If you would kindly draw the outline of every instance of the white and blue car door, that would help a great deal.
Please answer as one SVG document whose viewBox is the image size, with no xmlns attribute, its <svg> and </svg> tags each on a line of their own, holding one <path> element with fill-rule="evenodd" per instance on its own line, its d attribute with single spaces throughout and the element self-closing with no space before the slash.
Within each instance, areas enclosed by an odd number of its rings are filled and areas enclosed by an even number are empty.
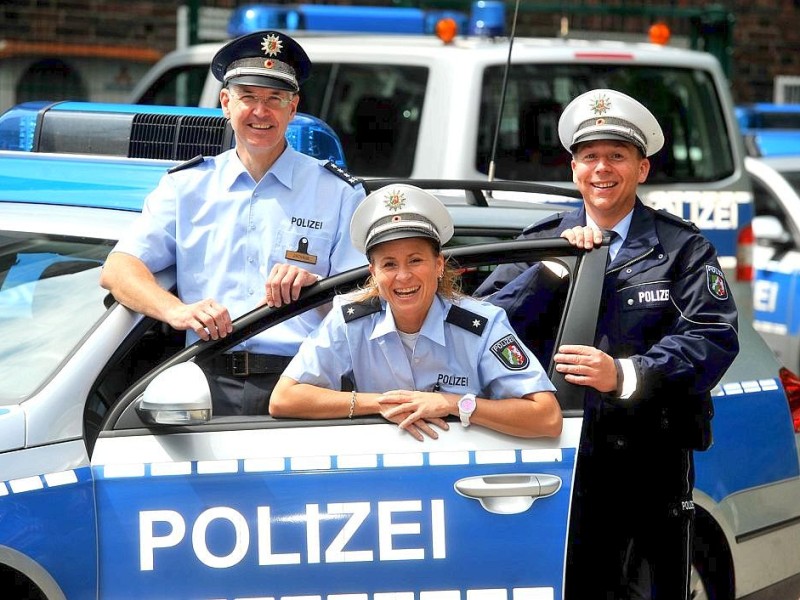
<svg viewBox="0 0 800 600">
<path fill-rule="evenodd" d="M 351 596 L 366 599 L 496 598 L 500 600 L 556 599 L 562 597 L 566 535 L 580 418 L 567 418 L 561 438 L 522 440 L 477 427 L 465 429 L 455 424 L 436 441 L 419 442 L 390 423 L 282 422 L 265 420 L 260 428 L 240 421 L 225 428 L 158 434 L 138 429 L 99 438 L 94 453 L 100 547 L 100 597 L 107 598 L 149 597 L 211 599 Z"/>
<path fill-rule="evenodd" d="M 266 417 L 221 417 L 195 425 L 145 426 L 140 391 L 148 381 L 137 382 L 107 414 L 92 457 L 98 516 L 100 597 L 107 598 L 191 598 L 197 600 L 248 598 L 323 600 L 557 600 L 562 598 L 569 514 L 582 412 L 583 388 L 570 385 L 550 369 L 565 416 L 562 434 L 557 438 L 524 439 L 454 423 L 435 440 L 418 441 L 381 417 L 321 421 L 279 420 Z M 555 342 L 590 344 L 594 338 L 606 247 L 582 256 L 574 252 L 562 261 L 571 270 L 571 291 Z M 283 314 L 264 308 L 237 321 L 234 333 L 256 331 L 261 319 Z M 179 405 L 191 396 L 186 384 L 167 389 L 164 406 Z M 497 244 L 497 251 L 562 243 L 530 240 Z M 190 347 L 169 363 L 196 357 L 203 344 Z M 332 293 L 338 284 L 335 276 L 316 289 Z"/>
</svg>

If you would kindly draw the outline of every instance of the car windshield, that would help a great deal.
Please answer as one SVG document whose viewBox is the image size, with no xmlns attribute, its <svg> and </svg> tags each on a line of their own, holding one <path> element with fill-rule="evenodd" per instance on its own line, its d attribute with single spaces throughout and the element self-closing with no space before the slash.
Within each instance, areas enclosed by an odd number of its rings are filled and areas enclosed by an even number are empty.
<svg viewBox="0 0 800 600">
<path fill-rule="evenodd" d="M 784 177 L 795 190 L 800 194 L 800 161 L 798 161 L 797 169 L 793 170 L 789 170 L 781 171 L 781 173 Z"/>
<path fill-rule="evenodd" d="M 730 139 L 721 105 L 711 75 L 701 70 L 624 65 L 570 64 L 516 64 L 510 70 L 496 157 L 496 176 L 503 179 L 538 181 L 571 181 L 570 157 L 559 142 L 558 121 L 563 109 L 572 99 L 589 90 L 597 88 L 615 89 L 636 97 L 655 114 L 664 129 L 665 149 L 650 158 L 652 165 L 648 182 L 654 184 L 720 181 L 734 173 Z M 504 66 L 493 66 L 486 69 L 483 79 L 480 125 L 477 141 L 476 169 L 487 174 L 503 90 Z"/>
<path fill-rule="evenodd" d="M 312 75 L 303 85 L 299 110 L 317 116 L 329 124 L 340 136 L 349 169 L 362 176 L 378 176 L 389 172 L 396 177 L 407 177 L 411 175 L 429 72 L 425 67 L 388 64 L 355 64 L 315 62 Z"/>
<path fill-rule="evenodd" d="M 0 404 L 16 403 L 30 396 L 48 379 L 105 312 L 104 300 L 105 292 L 98 284 L 100 267 L 114 243 L 109 241 L 4 231 L 0 231 L 0 329 L 3 333 L 0 339 Z"/>
</svg>

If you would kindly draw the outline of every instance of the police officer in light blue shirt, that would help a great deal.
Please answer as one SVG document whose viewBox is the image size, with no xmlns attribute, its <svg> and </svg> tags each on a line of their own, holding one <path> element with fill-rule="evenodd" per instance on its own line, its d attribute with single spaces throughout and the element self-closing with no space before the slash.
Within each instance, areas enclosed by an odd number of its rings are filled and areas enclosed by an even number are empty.
<svg viewBox="0 0 800 600">
<path fill-rule="evenodd" d="M 223 84 L 220 96 L 222 109 L 235 134 L 235 148 L 214 157 L 199 157 L 170 170 L 146 200 L 142 215 L 128 235 L 118 243 L 104 267 L 101 282 L 122 304 L 187 332 L 187 344 L 202 339 L 219 339 L 231 332 L 231 320 L 263 304 L 278 306 L 296 300 L 302 287 L 333 274 L 364 264 L 364 257 L 352 245 L 348 235 L 350 219 L 365 193 L 359 182 L 331 163 L 310 158 L 290 148 L 285 137 L 287 126 L 296 113 L 300 83 L 308 77 L 311 63 L 299 44 L 282 32 L 264 31 L 237 38 L 219 50 L 212 63 L 212 71 Z M 216 415 L 266 413 L 266 400 L 276 380 L 305 337 L 319 324 L 320 313 L 312 312 L 286 322 L 244 342 L 230 352 L 202 366 L 209 377 Z M 152 274 L 174 265 L 177 273 L 177 296 L 160 287 Z"/>
<path fill-rule="evenodd" d="M 556 436 L 561 432 L 562 418 L 553 387 L 535 356 L 516 338 L 502 309 L 456 293 L 456 276 L 441 253 L 441 247 L 454 233 L 450 213 L 433 194 L 409 185 L 391 185 L 371 193 L 355 212 L 350 229 L 353 245 L 368 255 L 371 277 L 366 289 L 347 296 L 340 296 L 318 330 L 302 346 L 273 391 L 269 409 L 272 415 L 312 418 L 350 417 L 377 413 L 399 425 L 421 441 L 424 434 L 436 439 L 439 435 L 431 425 L 447 430 L 446 416 L 459 416 L 463 425 L 477 424 L 516 436 Z M 352 381 L 353 391 L 342 391 L 342 376 Z"/>
</svg>

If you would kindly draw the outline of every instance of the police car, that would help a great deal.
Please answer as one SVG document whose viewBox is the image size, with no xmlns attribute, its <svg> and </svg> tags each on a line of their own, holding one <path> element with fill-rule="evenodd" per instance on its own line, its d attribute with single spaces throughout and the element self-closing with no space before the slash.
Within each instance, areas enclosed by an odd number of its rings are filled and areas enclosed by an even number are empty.
<svg viewBox="0 0 800 600">
<path fill-rule="evenodd" d="M 232 337 L 183 348 L 183 335 L 116 304 L 98 285 L 99 269 L 117 239 L 130 226 L 146 194 L 175 159 L 151 159 L 144 155 L 180 146 L 191 155 L 204 140 L 186 141 L 193 116 L 155 107 L 139 114 L 134 107 L 63 105 L 20 108 L 0 121 L 0 137 L 21 149 L 0 152 L 0 418 L 0 583 L 4 598 L 326 598 L 340 600 L 561 599 L 572 480 L 581 420 L 582 392 L 550 369 L 565 416 L 564 433 L 557 439 L 524 440 L 477 428 L 454 427 L 438 440 L 419 443 L 377 417 L 305 422 L 260 416 L 214 417 L 203 375 L 195 364 L 290 316 L 321 305 L 364 279 L 365 268 L 330 278 L 307 289 L 297 303 L 277 309 L 260 308 L 236 320 Z M 713 448 L 697 455 L 695 598 L 797 597 L 800 579 L 800 471 L 797 427 L 789 413 L 798 403 L 798 386 L 783 385 L 781 365 L 746 321 L 741 324 L 742 352 L 714 392 L 716 410 Z M 415 182 L 439 190 L 453 214 L 457 231 L 450 252 L 464 273 L 468 292 L 494 263 L 547 258 L 567 268 L 572 286 L 558 335 L 563 343 L 592 342 L 606 249 L 585 254 L 561 240 L 509 241 L 523 226 L 554 210 L 554 205 L 497 201 L 503 190 L 570 202 L 567 193 L 522 182 Z M 222 121 L 219 111 L 202 115 L 207 129 Z M 157 274 L 164 287 L 175 285 L 174 272 Z M 323 135 L 311 123 L 300 137 Z M 99 143 L 111 146 L 98 155 L 86 154 Z"/>
</svg>

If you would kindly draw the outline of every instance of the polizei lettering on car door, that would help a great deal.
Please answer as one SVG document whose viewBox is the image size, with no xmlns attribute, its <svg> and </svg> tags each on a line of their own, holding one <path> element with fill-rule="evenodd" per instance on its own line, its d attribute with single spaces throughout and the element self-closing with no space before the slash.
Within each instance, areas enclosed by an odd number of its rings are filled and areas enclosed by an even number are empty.
<svg viewBox="0 0 800 600">
<path fill-rule="evenodd" d="M 270 506 L 256 506 L 254 523 L 240 510 L 225 505 L 206 509 L 190 522 L 178 511 L 169 509 L 139 511 L 139 551 L 141 572 L 157 570 L 159 555 L 191 549 L 198 561 L 210 568 L 221 569 L 231 568 L 246 560 L 256 561 L 259 566 L 299 564 L 388 561 L 411 561 L 446 558 L 444 500 L 434 498 L 427 506 L 420 500 L 330 503 L 322 507 L 317 504 L 307 504 L 303 515 L 276 515 Z M 305 539 L 297 535 L 298 547 L 288 552 L 275 552 L 272 542 L 275 529 L 296 525 L 301 522 L 305 524 Z M 352 541 L 359 529 L 370 522 L 377 531 L 377 548 L 355 547 Z M 232 544 L 223 552 L 213 552 L 208 543 L 209 531 L 217 528 L 226 529 L 232 537 Z M 323 543 L 322 528 L 324 522 L 326 537 L 334 526 L 338 531 L 329 542 Z M 406 537 L 401 547 L 397 540 L 402 536 L 415 536 L 419 542 L 416 546 Z"/>
</svg>

